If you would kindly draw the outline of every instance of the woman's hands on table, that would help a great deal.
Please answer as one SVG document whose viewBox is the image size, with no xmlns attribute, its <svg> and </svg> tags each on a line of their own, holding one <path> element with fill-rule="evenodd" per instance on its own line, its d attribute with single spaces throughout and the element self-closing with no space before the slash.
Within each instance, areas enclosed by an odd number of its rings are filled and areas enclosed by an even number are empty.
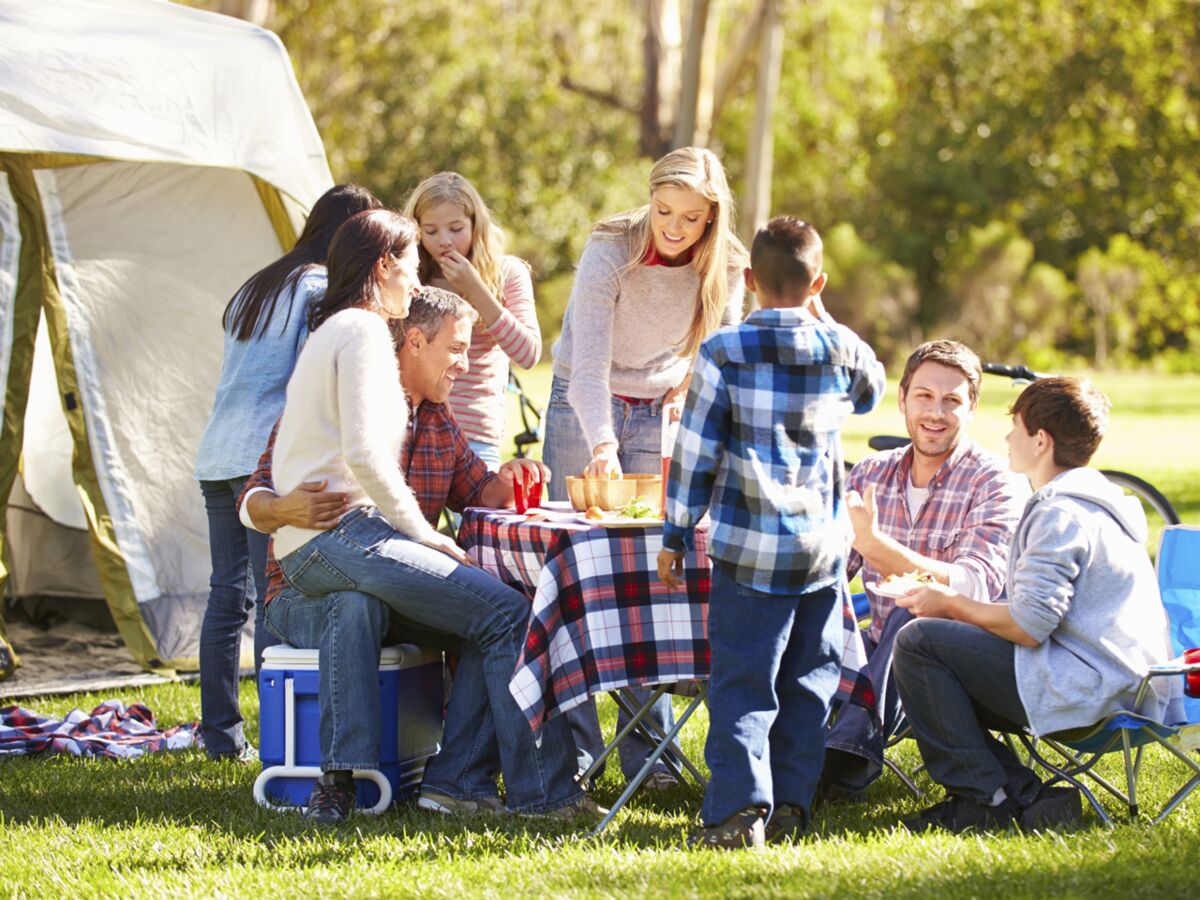
<svg viewBox="0 0 1200 900">
<path fill-rule="evenodd" d="M 604 442 L 596 446 L 593 450 L 592 459 L 585 468 L 583 474 L 584 478 L 621 478 L 622 471 L 618 456 L 618 445 L 613 442 Z"/>
</svg>

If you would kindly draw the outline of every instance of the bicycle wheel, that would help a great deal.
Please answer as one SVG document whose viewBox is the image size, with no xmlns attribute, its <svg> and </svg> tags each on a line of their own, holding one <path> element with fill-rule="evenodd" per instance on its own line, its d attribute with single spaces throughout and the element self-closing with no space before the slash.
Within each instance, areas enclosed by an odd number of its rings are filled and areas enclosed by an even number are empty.
<svg viewBox="0 0 1200 900">
<path fill-rule="evenodd" d="M 1129 495 L 1135 496 L 1141 503 L 1146 515 L 1148 528 L 1147 549 L 1152 558 L 1156 557 L 1157 548 L 1162 530 L 1168 525 L 1179 524 L 1180 519 L 1172 504 L 1160 491 L 1147 481 L 1138 477 L 1124 472 L 1112 470 L 1101 470 L 1103 475 Z"/>
</svg>

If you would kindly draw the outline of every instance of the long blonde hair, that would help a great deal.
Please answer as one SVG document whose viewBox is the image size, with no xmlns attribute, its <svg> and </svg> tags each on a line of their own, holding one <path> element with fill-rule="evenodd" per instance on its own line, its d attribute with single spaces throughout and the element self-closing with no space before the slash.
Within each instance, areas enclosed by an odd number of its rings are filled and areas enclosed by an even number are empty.
<svg viewBox="0 0 1200 900">
<path fill-rule="evenodd" d="M 443 203 L 451 203 L 461 208 L 472 224 L 472 238 L 468 258 L 492 294 L 499 295 L 503 287 L 501 261 L 504 255 L 505 237 L 503 230 L 492 221 L 489 211 L 481 196 L 466 178 L 455 172 L 441 172 L 425 179 L 413 190 L 406 203 L 405 214 L 420 223 L 422 216 L 433 207 Z M 424 284 L 440 272 L 440 267 L 435 259 L 427 252 L 422 242 L 419 246 L 419 277 Z"/>
<path fill-rule="evenodd" d="M 711 219 L 694 247 L 690 264 L 698 273 L 700 282 L 695 313 L 690 329 L 678 351 L 682 357 L 694 356 L 705 337 L 717 328 L 727 302 L 729 273 L 748 264 L 748 253 L 734 233 L 734 203 L 721 162 L 713 152 L 705 148 L 685 147 L 670 152 L 657 161 L 650 172 L 649 189 L 651 196 L 659 187 L 669 186 L 692 190 L 714 205 Z M 630 245 L 630 255 L 623 272 L 640 265 L 649 252 L 653 242 L 649 204 L 598 222 L 592 234 L 627 237 Z"/>
</svg>

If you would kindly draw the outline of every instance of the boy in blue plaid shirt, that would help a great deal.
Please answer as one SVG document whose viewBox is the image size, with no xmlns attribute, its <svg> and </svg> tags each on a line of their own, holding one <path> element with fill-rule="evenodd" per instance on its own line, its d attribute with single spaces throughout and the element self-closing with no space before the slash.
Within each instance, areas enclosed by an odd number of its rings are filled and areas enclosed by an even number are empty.
<svg viewBox="0 0 1200 900">
<path fill-rule="evenodd" d="M 709 552 L 713 562 L 708 624 L 711 653 L 710 726 L 704 754 L 712 775 L 702 809 L 703 829 L 688 841 L 695 847 L 760 847 L 766 839 L 784 839 L 805 830 L 823 759 L 823 728 L 838 685 L 843 644 L 842 610 L 847 542 L 843 518 L 843 467 L 839 431 L 847 416 L 872 410 L 885 392 L 885 372 L 868 345 L 826 313 L 819 296 L 825 285 L 820 237 L 812 226 L 787 215 L 769 221 L 755 236 L 745 282 L 761 304 L 741 325 L 718 330 L 702 344 L 697 359 L 671 465 L 659 575 L 667 585 L 676 588 L 696 522 L 710 510 Z"/>
</svg>

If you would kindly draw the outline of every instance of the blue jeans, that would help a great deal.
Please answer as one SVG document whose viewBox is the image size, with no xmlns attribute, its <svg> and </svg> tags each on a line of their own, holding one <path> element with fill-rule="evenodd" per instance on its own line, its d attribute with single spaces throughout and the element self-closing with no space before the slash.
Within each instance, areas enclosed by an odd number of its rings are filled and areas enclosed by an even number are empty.
<svg viewBox="0 0 1200 900">
<path fill-rule="evenodd" d="M 451 557 L 404 537 L 374 510 L 354 509 L 334 529 L 322 533 L 279 561 L 287 581 L 302 594 L 317 595 L 354 591 L 370 594 L 413 622 L 465 638 L 447 710 L 442 751 L 426 766 L 424 787 L 462 799 L 496 792 L 493 780 L 497 756 L 504 777 L 507 807 L 516 812 L 540 812 L 571 804 L 583 795 L 573 780 L 575 763 L 566 722 L 551 719 L 536 736 L 508 689 L 526 633 L 530 608 L 528 598 L 476 568 L 457 564 Z"/>
<path fill-rule="evenodd" d="M 717 825 L 744 808 L 758 806 L 772 810 L 785 803 L 809 810 L 823 762 L 823 730 L 839 684 L 843 641 L 841 585 L 793 596 L 767 594 L 738 584 L 729 568 L 714 561 L 709 606 L 709 638 L 712 658 L 709 692 L 710 726 L 704 754 L 712 775 L 701 812 L 705 825 Z"/>
<path fill-rule="evenodd" d="M 378 768 L 381 714 L 378 670 L 381 643 L 388 616 L 386 607 L 374 596 L 348 591 L 318 597 L 306 595 L 288 587 L 272 600 L 265 609 L 265 623 L 277 636 L 295 647 L 319 650 L 319 734 L 322 771 L 362 769 Z"/>
<path fill-rule="evenodd" d="M 881 725 L 876 725 L 875 718 L 869 710 L 847 703 L 841 705 L 831 726 L 826 732 L 825 744 L 826 750 L 822 780 L 846 792 L 862 793 L 883 773 L 885 744 L 904 727 L 904 719 L 895 680 L 892 676 L 892 661 L 896 636 L 902 627 L 914 618 L 907 609 L 896 607 L 889 612 L 877 644 L 864 634 L 863 638 L 868 658 L 868 675 L 877 692 L 876 714 Z"/>
<path fill-rule="evenodd" d="M 547 408 L 543 460 L 550 469 L 549 499 L 559 501 L 568 500 L 565 475 L 580 475 L 593 456 L 575 413 L 567 400 L 568 380 L 554 376 Z M 657 474 L 661 472 L 661 399 L 648 404 L 631 404 L 614 397 L 612 401 L 612 417 L 619 444 L 618 458 L 624 472 L 634 474 Z M 604 744 L 594 701 L 590 700 L 566 712 L 577 748 L 580 771 L 584 771 L 603 750 Z M 653 749 L 642 737 L 633 732 L 619 744 L 622 771 L 626 779 L 633 778 Z M 669 696 L 664 695 L 651 710 L 651 717 L 666 732 L 674 723 L 674 715 Z M 644 688 L 630 688 L 638 704 L 644 703 L 653 690 Z M 617 724 L 618 732 L 629 719 L 619 710 Z M 668 770 L 661 763 L 655 770 Z M 599 779 L 602 769 L 594 776 Z"/>
<path fill-rule="evenodd" d="M 930 618 L 911 621 L 900 630 L 895 641 L 893 672 L 903 707 L 930 777 L 953 794 L 963 795 L 981 803 L 989 803 L 999 788 L 1022 807 L 1033 801 L 1041 782 L 1033 771 L 1021 763 L 1008 746 L 989 732 L 1019 732 L 1028 721 L 1015 680 L 1015 644 L 976 626 L 956 621 Z"/>
<path fill-rule="evenodd" d="M 201 628 L 199 646 L 202 734 L 207 752 L 214 757 L 239 753 L 244 746 L 243 721 L 238 704 L 238 679 L 240 656 L 240 636 L 251 611 L 255 610 L 255 671 L 261 667 L 262 651 L 277 642 L 263 626 L 263 606 L 258 600 L 265 596 L 267 535 L 245 528 L 237 516 L 236 501 L 247 479 L 238 478 L 222 481 L 201 481 L 200 485 L 207 511 L 211 565 L 210 592 Z"/>
</svg>

